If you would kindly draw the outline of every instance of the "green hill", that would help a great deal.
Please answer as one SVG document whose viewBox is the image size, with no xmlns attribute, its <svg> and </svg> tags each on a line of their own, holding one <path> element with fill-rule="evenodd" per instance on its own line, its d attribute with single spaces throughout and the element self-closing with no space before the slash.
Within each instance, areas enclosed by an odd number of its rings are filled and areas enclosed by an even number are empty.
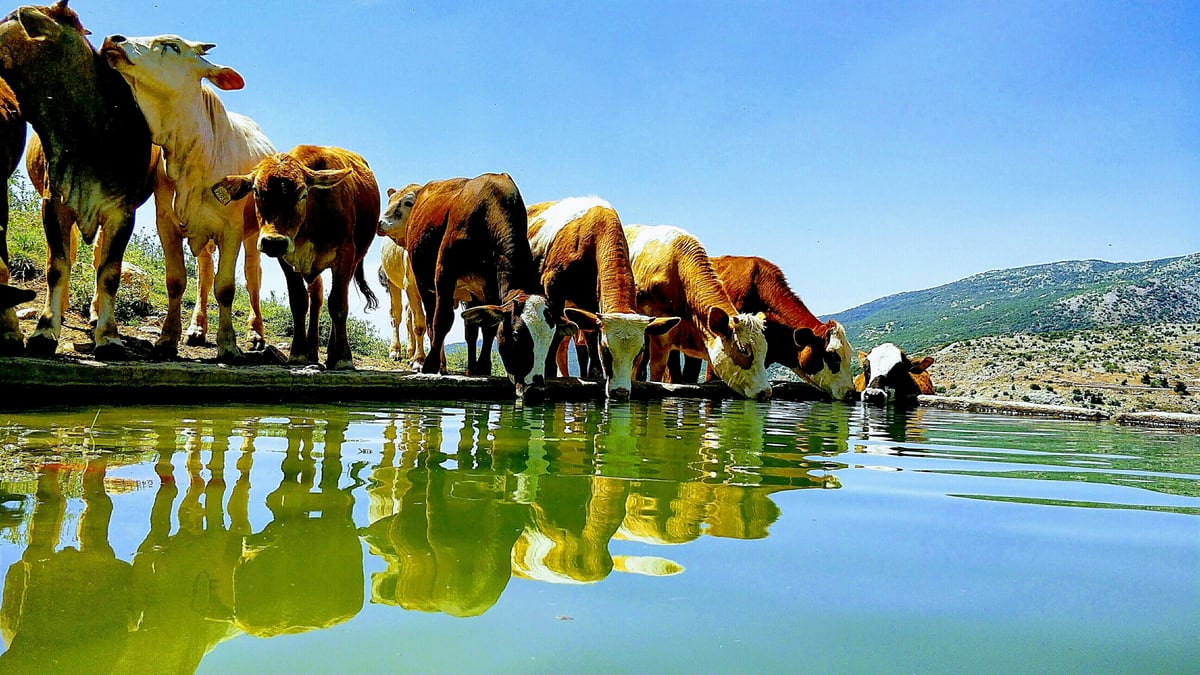
<svg viewBox="0 0 1200 675">
<path fill-rule="evenodd" d="M 829 317 L 842 321 L 855 348 L 862 349 L 884 342 L 894 342 L 913 354 L 950 343 L 977 337 L 1163 323 L 1200 323 L 1200 252 L 1185 256 L 1144 262 L 1116 263 L 1095 260 L 1069 261 L 981 273 L 943 286 L 886 297 Z"/>
</svg>

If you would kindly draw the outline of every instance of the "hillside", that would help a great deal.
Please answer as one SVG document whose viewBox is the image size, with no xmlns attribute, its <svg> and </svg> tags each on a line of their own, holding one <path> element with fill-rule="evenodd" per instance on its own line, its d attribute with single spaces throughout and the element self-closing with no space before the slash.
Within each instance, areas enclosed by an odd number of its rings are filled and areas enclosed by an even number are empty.
<svg viewBox="0 0 1200 675">
<path fill-rule="evenodd" d="M 980 400 L 1017 401 L 1085 407 L 1113 412 L 1161 411 L 1200 414 L 1200 324 L 1190 323 L 1082 330 L 1062 333 L 1024 334 L 977 338 L 951 344 L 931 354 L 936 358 L 930 373 L 938 393 Z"/>
<path fill-rule="evenodd" d="M 888 340 L 900 345 L 912 354 L 957 341 L 989 336 L 1164 323 L 1180 324 L 1200 322 L 1200 252 L 1181 257 L 1134 263 L 1113 263 L 1095 260 L 1062 262 L 982 273 L 939 287 L 889 296 L 831 316 L 845 325 L 852 345 L 863 349 Z"/>
</svg>

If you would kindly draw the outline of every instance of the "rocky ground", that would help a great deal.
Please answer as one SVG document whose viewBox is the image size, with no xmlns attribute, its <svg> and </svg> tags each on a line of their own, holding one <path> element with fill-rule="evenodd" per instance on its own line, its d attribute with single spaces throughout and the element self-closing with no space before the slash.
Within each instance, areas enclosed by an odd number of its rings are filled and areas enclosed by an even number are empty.
<svg viewBox="0 0 1200 675">
<path fill-rule="evenodd" d="M 1056 334 L 1017 335 L 981 338 L 955 343 L 933 353 L 936 363 L 929 371 L 939 394 L 985 400 L 1016 401 L 1073 406 L 1115 412 L 1161 411 L 1200 414 L 1200 324 L 1167 324 L 1161 325 L 1090 330 Z"/>
</svg>

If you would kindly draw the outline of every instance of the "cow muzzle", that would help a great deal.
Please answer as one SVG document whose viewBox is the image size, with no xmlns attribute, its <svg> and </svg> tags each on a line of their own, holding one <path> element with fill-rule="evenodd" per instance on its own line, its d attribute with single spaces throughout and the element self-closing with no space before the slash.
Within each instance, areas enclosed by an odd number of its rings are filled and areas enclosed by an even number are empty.
<svg viewBox="0 0 1200 675">
<path fill-rule="evenodd" d="M 895 398 L 895 391 L 889 388 L 867 388 L 862 392 L 861 399 L 863 403 L 870 405 L 885 406 Z"/>
<path fill-rule="evenodd" d="M 769 386 L 755 393 L 754 399 L 759 402 L 767 402 L 771 397 L 773 392 L 771 387 Z"/>
<path fill-rule="evenodd" d="M 290 254 L 294 249 L 294 245 L 293 240 L 289 237 L 281 235 L 261 235 L 258 240 L 258 250 L 266 255 L 277 258 Z"/>
<path fill-rule="evenodd" d="M 614 400 L 625 401 L 630 399 L 630 389 L 625 387 L 615 387 L 609 390 L 609 398 Z"/>
</svg>

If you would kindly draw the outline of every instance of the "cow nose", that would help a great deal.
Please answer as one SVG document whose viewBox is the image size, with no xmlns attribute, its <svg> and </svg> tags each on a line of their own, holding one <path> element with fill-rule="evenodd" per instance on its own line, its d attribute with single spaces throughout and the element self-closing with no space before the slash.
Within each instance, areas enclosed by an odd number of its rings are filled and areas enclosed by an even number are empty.
<svg viewBox="0 0 1200 675">
<path fill-rule="evenodd" d="M 378 222 L 377 229 L 377 234 L 380 236 L 387 236 L 388 227 L 388 223 L 382 219 Z"/>
<path fill-rule="evenodd" d="M 623 387 L 612 388 L 610 392 L 610 398 L 618 400 L 628 400 L 630 397 L 630 389 Z"/>
<path fill-rule="evenodd" d="M 773 392 L 769 386 L 764 389 L 757 392 L 755 396 L 755 400 L 759 402 L 764 402 L 768 401 L 771 397 Z"/>
<path fill-rule="evenodd" d="M 889 397 L 887 390 L 876 388 L 869 388 L 862 391 L 862 401 L 868 404 L 881 406 L 886 405 Z"/>
<path fill-rule="evenodd" d="M 108 36 L 108 40 L 114 43 L 123 43 L 128 39 L 124 36 L 119 34 L 116 34 Z"/>
<path fill-rule="evenodd" d="M 260 252 L 272 257 L 279 257 L 286 254 L 289 250 L 290 238 L 278 235 L 266 235 L 261 237 L 258 242 L 258 248 Z"/>
<path fill-rule="evenodd" d="M 544 376 L 540 374 L 535 374 L 532 381 L 532 385 L 536 387 L 542 387 L 545 383 Z"/>
</svg>

